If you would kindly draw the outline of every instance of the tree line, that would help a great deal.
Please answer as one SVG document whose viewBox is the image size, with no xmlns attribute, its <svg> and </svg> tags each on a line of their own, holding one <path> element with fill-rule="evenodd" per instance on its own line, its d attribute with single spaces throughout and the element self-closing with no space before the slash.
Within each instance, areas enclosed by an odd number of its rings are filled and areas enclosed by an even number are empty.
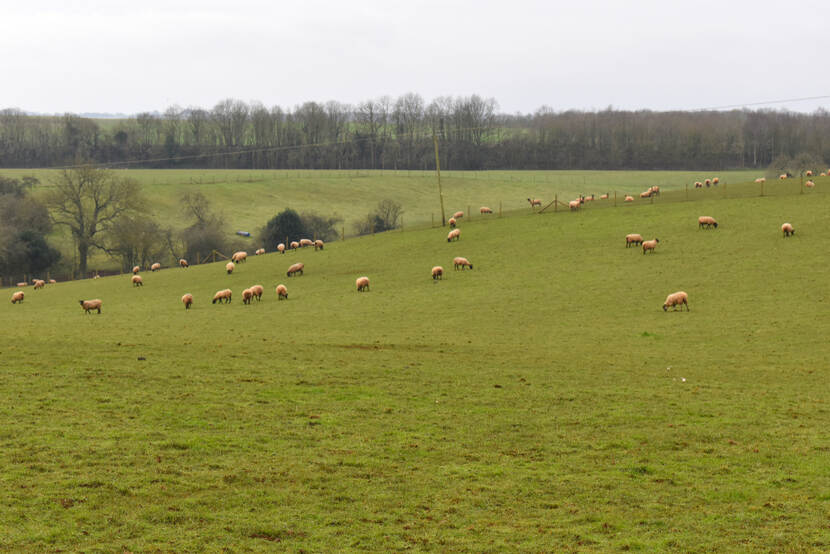
<svg viewBox="0 0 830 554">
<path fill-rule="evenodd" d="M 557 111 L 545 106 L 529 114 L 500 114 L 496 99 L 477 96 L 437 98 L 428 103 L 420 95 L 411 93 L 395 98 L 385 96 L 351 105 L 338 102 L 308 102 L 290 109 L 230 99 L 223 100 L 210 109 L 170 107 L 162 113 L 142 113 L 126 119 L 109 121 L 90 119 L 71 114 L 60 116 L 31 116 L 17 109 L 0 110 L 0 167 L 55 167 L 73 164 L 78 159 L 114 166 L 131 161 L 133 167 L 164 168 L 290 169 L 433 169 L 435 164 L 433 136 L 438 140 L 442 170 L 524 169 L 694 169 L 767 168 L 775 159 L 807 154 L 820 161 L 830 161 L 830 113 L 822 109 L 810 114 L 771 110 L 691 111 L 666 112 L 606 110 L 596 111 Z"/>
</svg>

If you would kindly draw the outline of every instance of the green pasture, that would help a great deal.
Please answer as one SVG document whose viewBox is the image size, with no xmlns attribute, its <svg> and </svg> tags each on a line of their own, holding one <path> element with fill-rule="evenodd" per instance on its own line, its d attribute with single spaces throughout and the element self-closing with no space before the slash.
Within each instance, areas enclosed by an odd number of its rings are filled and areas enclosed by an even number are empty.
<svg viewBox="0 0 830 554">
<path fill-rule="evenodd" d="M 437 182 L 434 171 L 255 171 L 229 170 L 128 170 L 117 170 L 119 175 L 129 176 L 143 184 L 146 195 L 152 200 L 153 216 L 180 228 L 189 222 L 182 220 L 179 200 L 183 192 L 198 190 L 205 194 L 225 216 L 229 229 L 255 232 L 277 213 L 286 207 L 343 218 L 346 237 L 354 233 L 353 224 L 364 217 L 381 200 L 389 198 L 400 203 L 404 210 L 404 227 L 428 225 L 441 220 Z M 503 213 L 529 208 L 527 197 L 540 198 L 546 205 L 557 197 L 564 203 L 580 194 L 618 193 L 620 202 L 625 194 L 637 194 L 655 184 L 666 190 L 678 190 L 697 181 L 716 176 L 726 185 L 751 181 L 763 173 L 753 170 L 715 172 L 653 171 L 533 171 L 441 172 L 446 213 L 471 209 L 475 214 L 482 205 Z M 0 174 L 10 177 L 37 176 L 43 183 L 41 190 L 47 189 L 56 170 L 19 170 L 0 170 Z M 714 194 L 718 188 L 706 189 Z"/>
<path fill-rule="evenodd" d="M 253 256 L 228 276 L 222 263 L 142 273 L 145 287 L 133 288 L 127 275 L 28 288 L 22 305 L 0 304 L 0 466 L 0 550 L 21 551 L 523 551 L 825 551 L 830 548 L 830 425 L 828 287 L 830 199 L 817 188 L 804 194 L 646 203 L 568 213 L 463 219 L 461 241 L 447 244 L 445 227 L 406 230 L 328 244 L 325 250 Z M 624 235 L 633 232 L 661 239 L 655 254 L 624 248 Z M 526 181 L 499 184 L 507 195 L 547 197 L 555 185 L 526 191 Z M 691 312 L 663 312 L 664 297 L 679 290 L 688 292 Z M 432 187 L 429 178 L 372 179 L 373 186 Z M 267 288 L 263 301 L 242 305 L 241 290 L 258 282 Z M 314 188 L 310 177 L 307 190 L 321 193 L 325 205 L 368 207 Z M 103 314 L 84 315 L 78 299 L 102 298 Z M 228 287 L 235 293 L 230 305 L 211 305 L 213 292 Z M 450 205 L 492 201 L 455 190 Z M 697 216 L 710 214 L 720 222 L 718 230 L 698 230 Z M 285 269 L 295 261 L 305 262 L 305 275 L 286 279 Z M 362 274 L 371 278 L 371 291 L 357 294 L 353 281 Z M 468 256 L 475 270 L 453 271 L 452 258 Z M 195 296 L 194 309 L 185 311 L 179 299 L 187 291 Z M 290 299 L 277 302 L 274 286 L 286 283 Z M 791 221 L 797 235 L 782 239 L 780 224 Z M 429 278 L 434 264 L 447 270 L 443 282 Z M 290 197 L 300 201 L 304 177 L 298 177 Z M 237 187 L 227 179 L 217 190 Z"/>
</svg>

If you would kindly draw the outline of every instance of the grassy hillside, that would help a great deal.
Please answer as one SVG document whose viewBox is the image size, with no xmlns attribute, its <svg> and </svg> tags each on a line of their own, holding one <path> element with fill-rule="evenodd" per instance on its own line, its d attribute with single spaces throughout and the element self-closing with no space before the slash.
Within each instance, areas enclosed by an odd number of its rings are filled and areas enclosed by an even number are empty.
<svg viewBox="0 0 830 554">
<path fill-rule="evenodd" d="M 550 551 L 567 549 L 814 550 L 830 549 L 830 496 L 827 373 L 830 363 L 827 276 L 830 202 L 825 194 L 788 197 L 717 200 L 461 222 L 462 240 L 448 245 L 445 228 L 391 233 L 331 244 L 325 250 L 253 257 L 228 277 L 220 263 L 144 274 L 145 287 L 133 289 L 127 276 L 63 283 L 27 293 L 23 305 L 2 304 L 3 363 L 0 377 L 1 550 L 306 550 Z M 631 231 L 661 239 L 655 254 L 624 248 L 623 236 Z M 662 312 L 667 293 L 687 290 L 692 312 Z M 259 282 L 267 288 L 263 302 L 242 306 L 240 290 Z M 103 298 L 103 314 L 84 316 L 77 299 Z M 235 292 L 231 305 L 210 305 L 212 293 L 228 286 Z M 722 223 L 716 231 L 697 230 L 698 215 L 712 215 Z M 294 260 L 306 263 L 305 276 L 285 278 L 285 270 Z M 452 257 L 468 256 L 475 270 L 454 272 Z M 354 279 L 368 274 L 372 291 L 355 293 Z M 435 283 L 428 274 L 435 264 L 444 265 L 447 279 Z M 794 224 L 797 236 L 783 240 L 779 228 L 785 220 Z M 186 313 L 178 297 L 193 292 L 196 306 Z M 286 283 L 290 299 L 277 302 L 275 284 Z"/>
<path fill-rule="evenodd" d="M 440 220 L 440 206 L 434 172 L 402 171 L 284 171 L 119 170 L 120 174 L 131 176 L 143 184 L 148 197 L 152 199 L 154 215 L 160 220 L 178 227 L 183 225 L 178 202 L 182 192 L 198 190 L 206 194 L 225 215 L 230 228 L 254 231 L 286 206 L 301 211 L 309 210 L 343 218 L 347 235 L 353 234 L 353 223 L 362 218 L 381 200 L 388 198 L 403 204 L 405 225 L 421 225 Z M 760 174 L 756 171 L 700 172 L 657 171 L 492 171 L 488 172 L 442 172 L 446 212 L 471 209 L 476 211 L 483 205 L 507 211 L 529 208 L 526 198 L 532 196 L 549 203 L 557 194 L 560 199 L 573 199 L 577 194 L 638 193 L 655 184 L 669 190 L 717 175 L 726 184 L 750 181 Z M 51 170 L 1 170 L 0 174 L 12 177 L 35 175 L 44 183 L 44 190 L 55 173 Z"/>
</svg>

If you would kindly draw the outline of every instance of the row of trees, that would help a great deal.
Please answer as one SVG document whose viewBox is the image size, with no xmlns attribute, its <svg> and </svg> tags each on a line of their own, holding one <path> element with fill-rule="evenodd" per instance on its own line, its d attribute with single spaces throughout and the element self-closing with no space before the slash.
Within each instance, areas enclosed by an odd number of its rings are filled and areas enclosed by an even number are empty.
<svg viewBox="0 0 830 554">
<path fill-rule="evenodd" d="M 411 93 L 395 98 L 386 96 L 352 105 L 331 101 L 326 103 L 308 102 L 291 109 L 227 99 L 210 109 L 169 107 L 163 114 L 145 113 L 118 121 L 93 120 L 69 114 L 55 117 L 30 116 L 17 109 L 0 110 L 0 167 L 45 167 L 66 165 L 79 158 L 107 164 L 136 161 L 140 167 L 188 167 L 276 169 L 426 169 L 434 167 L 433 134 L 439 139 L 443 169 L 718 169 L 768 166 L 776 157 L 807 153 L 821 160 L 830 160 L 830 114 L 822 109 L 812 114 L 765 110 L 681 112 L 621 111 L 610 108 L 600 111 L 557 111 L 544 106 L 532 114 L 500 114 L 496 100 L 475 95 L 467 97 L 440 97 L 428 103 L 419 95 Z"/>
</svg>

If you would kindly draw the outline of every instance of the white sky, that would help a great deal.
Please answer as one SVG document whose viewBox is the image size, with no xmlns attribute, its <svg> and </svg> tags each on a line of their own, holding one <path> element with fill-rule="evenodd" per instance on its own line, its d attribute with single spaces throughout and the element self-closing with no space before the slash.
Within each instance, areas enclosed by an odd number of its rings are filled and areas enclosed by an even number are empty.
<svg viewBox="0 0 830 554">
<path fill-rule="evenodd" d="M 760 0 L 605 0 L 531 1 L 374 0 L 362 1 L 312 0 L 131 0 L 39 0 L 35 2 L 0 0 L 0 107 L 47 113 L 162 111 L 172 105 L 210 108 L 225 97 L 289 108 L 309 100 L 353 103 L 387 94 L 419 93 L 428 101 L 438 96 L 476 94 L 497 99 L 502 113 L 531 112 L 545 104 L 555 109 L 691 109 L 830 94 L 830 0 L 789 0 L 785 3 Z M 830 107 L 830 97 L 821 100 L 769 106 L 804 111 Z"/>
</svg>

